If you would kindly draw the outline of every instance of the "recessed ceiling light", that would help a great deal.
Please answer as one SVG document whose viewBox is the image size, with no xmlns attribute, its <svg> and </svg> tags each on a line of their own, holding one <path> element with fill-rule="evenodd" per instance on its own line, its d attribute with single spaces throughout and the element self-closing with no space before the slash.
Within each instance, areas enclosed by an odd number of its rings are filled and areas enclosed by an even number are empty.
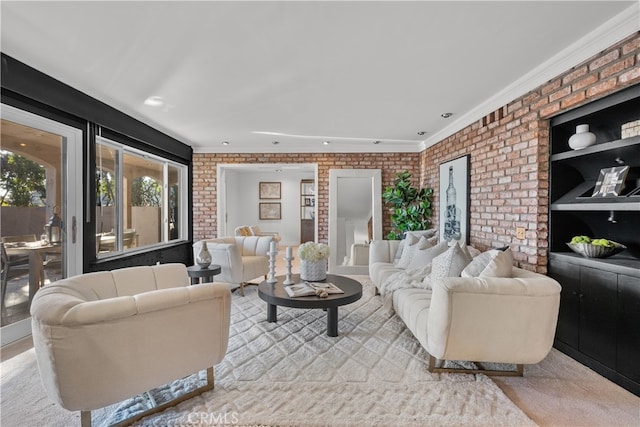
<svg viewBox="0 0 640 427">
<path fill-rule="evenodd" d="M 374 143 L 372 144 L 377 144 L 375 145 L 380 144 L 381 141 L 377 140 L 372 142 Z"/>
<path fill-rule="evenodd" d="M 231 144 L 227 141 L 223 141 L 222 144 L 224 145 L 228 145 Z"/>
<path fill-rule="evenodd" d="M 416 133 L 421 136 L 426 134 L 428 132 L 424 131 L 420 131 Z"/>
<path fill-rule="evenodd" d="M 28 146 L 27 145 L 26 143 L 19 143 L 19 146 L 24 147 Z"/>
<path fill-rule="evenodd" d="M 272 141 L 272 144 L 276 145 L 280 143 L 279 141 Z"/>
<path fill-rule="evenodd" d="M 454 113 L 446 112 L 444 113 L 442 113 L 441 116 L 443 118 L 448 118 L 452 116 L 453 114 Z"/>
<path fill-rule="evenodd" d="M 324 146 L 325 145 L 329 145 L 330 143 L 330 141 L 323 141 Z"/>
<path fill-rule="evenodd" d="M 150 106 L 154 107 L 158 107 L 164 105 L 164 98 L 161 96 L 149 96 L 144 102 L 144 104 Z"/>
</svg>

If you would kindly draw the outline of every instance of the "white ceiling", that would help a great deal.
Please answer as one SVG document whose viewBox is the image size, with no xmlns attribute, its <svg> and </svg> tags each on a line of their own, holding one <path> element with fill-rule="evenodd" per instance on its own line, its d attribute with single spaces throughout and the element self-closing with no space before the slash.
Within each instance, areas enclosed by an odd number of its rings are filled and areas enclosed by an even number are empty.
<svg viewBox="0 0 640 427">
<path fill-rule="evenodd" d="M 419 151 L 494 110 L 640 28 L 637 1 L 500 1 L 496 2 L 374 1 L 281 1 L 237 2 L 121 1 L 21 2 L 1 1 L 1 51 L 104 102 L 192 146 L 196 152 L 351 152 Z M 165 105 L 154 108 L 143 103 L 150 96 L 162 96 Z M 444 112 L 454 113 L 448 120 L 439 116 Z"/>
</svg>

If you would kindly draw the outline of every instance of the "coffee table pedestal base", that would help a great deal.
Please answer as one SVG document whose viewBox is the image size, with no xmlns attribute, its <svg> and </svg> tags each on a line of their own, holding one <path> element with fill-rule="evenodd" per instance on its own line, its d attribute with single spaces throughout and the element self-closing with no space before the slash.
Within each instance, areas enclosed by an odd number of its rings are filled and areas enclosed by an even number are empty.
<svg viewBox="0 0 640 427">
<path fill-rule="evenodd" d="M 338 307 L 324 309 L 327 313 L 327 335 L 331 337 L 338 337 Z M 278 306 L 271 304 L 267 304 L 267 321 L 273 323 L 277 322 L 277 310 Z"/>
</svg>

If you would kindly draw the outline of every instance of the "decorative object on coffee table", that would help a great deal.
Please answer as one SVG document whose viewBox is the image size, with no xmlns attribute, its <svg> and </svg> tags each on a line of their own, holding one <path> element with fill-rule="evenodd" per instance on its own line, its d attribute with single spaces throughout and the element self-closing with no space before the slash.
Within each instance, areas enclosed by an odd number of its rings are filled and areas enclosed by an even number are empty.
<svg viewBox="0 0 640 427">
<path fill-rule="evenodd" d="M 313 281 L 318 281 L 326 279 L 327 262 L 330 253 L 329 246 L 323 243 L 307 242 L 299 246 L 298 253 L 300 260 L 300 275 L 302 280 Z"/>
<path fill-rule="evenodd" d="M 589 131 L 589 125 L 587 124 L 576 125 L 576 133 L 569 138 L 568 143 L 569 147 L 575 150 L 583 149 L 596 143 L 596 135 Z"/>
<path fill-rule="evenodd" d="M 208 249 L 206 241 L 203 241 L 201 248 L 196 257 L 195 262 L 200 268 L 205 269 L 211 264 L 212 258 L 210 253 Z"/>
<path fill-rule="evenodd" d="M 275 269 L 277 250 L 277 244 L 275 241 L 271 241 L 270 243 L 269 260 L 269 275 L 267 281 L 269 283 L 274 283 L 278 280 L 275 279 Z"/>
<path fill-rule="evenodd" d="M 294 258 L 292 255 L 292 248 L 287 246 L 286 250 L 286 254 L 285 258 L 286 264 L 286 277 L 283 283 L 285 285 L 290 285 L 296 283 L 291 279 L 292 273 L 292 262 Z M 274 279 L 274 281 L 278 281 L 276 280 Z"/>
</svg>

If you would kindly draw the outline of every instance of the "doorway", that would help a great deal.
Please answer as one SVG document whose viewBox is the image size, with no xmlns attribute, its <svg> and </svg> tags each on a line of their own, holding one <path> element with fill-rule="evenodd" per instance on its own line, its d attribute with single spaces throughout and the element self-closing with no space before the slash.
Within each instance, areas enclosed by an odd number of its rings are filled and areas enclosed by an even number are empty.
<svg viewBox="0 0 640 427">
<path fill-rule="evenodd" d="M 244 225 L 253 226 L 257 225 L 264 232 L 276 232 L 281 236 L 280 246 L 296 246 L 300 244 L 301 234 L 300 181 L 309 179 L 317 182 L 318 168 L 317 164 L 304 163 L 275 163 L 273 164 L 219 164 L 217 168 L 217 216 L 218 220 L 217 229 L 217 237 L 234 235 L 236 227 Z M 260 195 L 260 182 L 275 184 L 281 190 L 276 198 L 266 198 Z M 260 208 L 266 203 L 273 205 L 281 215 L 265 216 L 260 214 Z M 313 224 L 314 234 L 317 237 L 317 218 L 315 214 L 317 207 L 313 206 Z"/>
<path fill-rule="evenodd" d="M 6 344 L 31 334 L 29 308 L 34 295 L 41 287 L 68 276 L 81 273 L 83 264 L 82 251 L 82 130 L 3 104 L 2 111 L 0 152 L 2 164 L 0 184 L 0 240 L 2 252 L 2 288 L 1 345 Z"/>
</svg>

